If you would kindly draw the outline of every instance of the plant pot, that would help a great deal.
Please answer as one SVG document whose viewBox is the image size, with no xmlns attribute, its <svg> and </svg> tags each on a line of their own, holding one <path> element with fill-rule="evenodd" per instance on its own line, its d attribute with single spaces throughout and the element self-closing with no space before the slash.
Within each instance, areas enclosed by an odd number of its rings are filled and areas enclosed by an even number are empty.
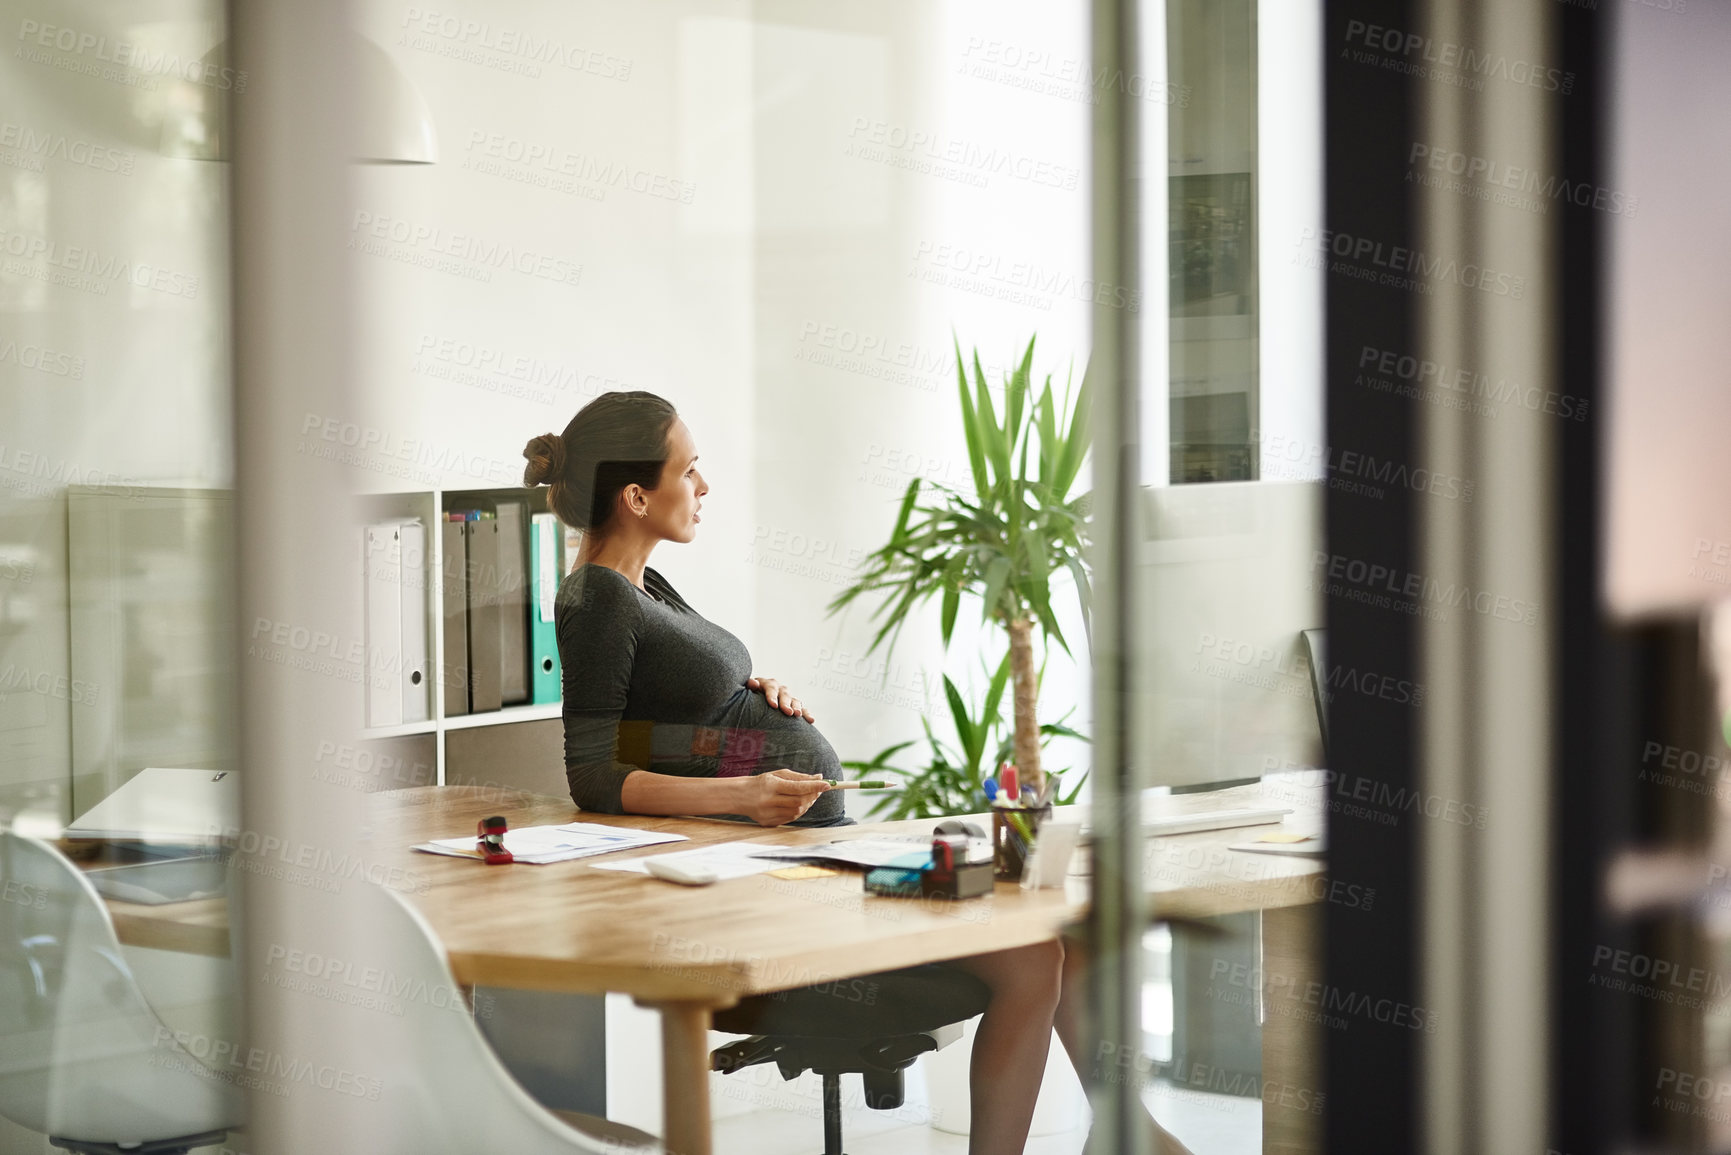
<svg viewBox="0 0 1731 1155">
<path fill-rule="evenodd" d="M 954 1134 L 968 1135 L 971 1128 L 971 1107 L 969 1095 L 969 1070 L 978 1017 L 965 1024 L 963 1039 L 923 1059 L 934 1129 Z M 1082 1125 L 1086 1097 L 1068 1056 L 1054 1032 L 1045 1072 L 1030 1128 L 1030 1137 L 1071 1133 Z"/>
</svg>

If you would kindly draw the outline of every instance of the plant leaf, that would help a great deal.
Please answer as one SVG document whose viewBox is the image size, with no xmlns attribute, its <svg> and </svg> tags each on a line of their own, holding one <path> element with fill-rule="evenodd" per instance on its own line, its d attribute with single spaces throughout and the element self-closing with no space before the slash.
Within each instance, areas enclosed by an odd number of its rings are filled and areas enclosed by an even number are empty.
<svg viewBox="0 0 1731 1155">
<path fill-rule="evenodd" d="M 967 445 L 970 467 L 977 494 L 982 503 L 986 498 L 990 488 L 987 475 L 984 443 L 977 428 L 977 418 L 970 394 L 964 359 L 953 333 L 960 400 L 963 413 L 963 427 Z"/>
<path fill-rule="evenodd" d="M 1052 497 L 1062 502 L 1079 472 L 1091 441 L 1091 393 L 1088 374 L 1085 370 L 1077 392 L 1075 404 L 1069 424 L 1062 437 L 1062 445 L 1057 468 L 1052 485 Z"/>
<path fill-rule="evenodd" d="M 1009 557 L 999 554 L 990 561 L 985 570 L 984 613 L 985 620 L 989 620 L 1001 609 L 998 605 L 1003 589 L 1011 574 L 1012 563 Z"/>
<path fill-rule="evenodd" d="M 949 676 L 945 675 L 943 679 L 946 697 L 962 748 L 964 757 L 971 758 L 977 742 L 984 740 L 977 733 L 966 704 L 959 691 Z"/>
<path fill-rule="evenodd" d="M 1010 452 L 1005 430 L 998 425 L 986 378 L 976 349 L 973 355 L 975 378 L 975 404 L 982 442 L 995 475 L 993 479 L 994 489 L 1010 478 Z"/>
</svg>

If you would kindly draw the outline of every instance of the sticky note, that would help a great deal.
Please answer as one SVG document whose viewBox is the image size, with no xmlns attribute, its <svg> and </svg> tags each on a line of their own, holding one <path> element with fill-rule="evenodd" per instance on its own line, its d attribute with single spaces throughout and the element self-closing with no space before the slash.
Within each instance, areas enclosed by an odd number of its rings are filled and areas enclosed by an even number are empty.
<svg viewBox="0 0 1731 1155">
<path fill-rule="evenodd" d="M 802 880 L 834 876 L 841 873 L 837 870 L 818 866 L 804 865 L 773 870 L 766 873 L 773 877 L 785 880 Z"/>
</svg>

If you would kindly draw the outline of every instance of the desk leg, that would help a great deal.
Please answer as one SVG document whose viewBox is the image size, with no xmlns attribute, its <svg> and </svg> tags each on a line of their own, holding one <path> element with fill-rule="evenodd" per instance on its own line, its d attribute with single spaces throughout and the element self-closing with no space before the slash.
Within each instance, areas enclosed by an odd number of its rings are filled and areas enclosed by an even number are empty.
<svg viewBox="0 0 1731 1155">
<path fill-rule="evenodd" d="M 1322 1150 L 1322 1062 L 1320 1028 L 1309 1019 L 1314 1009 L 1303 1002 L 1302 993 L 1310 982 L 1321 980 L 1322 911 L 1319 905 L 1310 904 L 1263 911 L 1263 965 L 1266 1018 L 1262 1029 L 1263 1100 L 1263 1150 L 1266 1155 L 1311 1155 Z"/>
<path fill-rule="evenodd" d="M 668 1155 L 710 1155 L 712 1143 L 709 1091 L 708 1035 L 712 1020 L 712 1010 L 708 1005 L 688 1002 L 659 1003 L 662 1023 L 665 1149 Z"/>
</svg>

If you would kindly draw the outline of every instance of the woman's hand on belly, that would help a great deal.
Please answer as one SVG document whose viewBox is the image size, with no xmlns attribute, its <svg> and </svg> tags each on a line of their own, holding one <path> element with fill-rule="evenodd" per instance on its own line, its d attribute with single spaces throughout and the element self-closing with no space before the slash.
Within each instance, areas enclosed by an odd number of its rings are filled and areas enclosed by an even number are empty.
<svg viewBox="0 0 1731 1155">
<path fill-rule="evenodd" d="M 785 769 L 778 769 L 740 780 L 745 784 L 745 801 L 739 811 L 762 826 L 777 826 L 800 818 L 829 787 L 828 781 L 821 775 L 807 774 Z"/>
<path fill-rule="evenodd" d="M 772 678 L 762 678 L 753 676 L 746 683 L 748 689 L 762 692 L 769 705 L 787 715 L 801 717 L 808 722 L 814 722 L 815 718 L 787 686 Z"/>
</svg>

